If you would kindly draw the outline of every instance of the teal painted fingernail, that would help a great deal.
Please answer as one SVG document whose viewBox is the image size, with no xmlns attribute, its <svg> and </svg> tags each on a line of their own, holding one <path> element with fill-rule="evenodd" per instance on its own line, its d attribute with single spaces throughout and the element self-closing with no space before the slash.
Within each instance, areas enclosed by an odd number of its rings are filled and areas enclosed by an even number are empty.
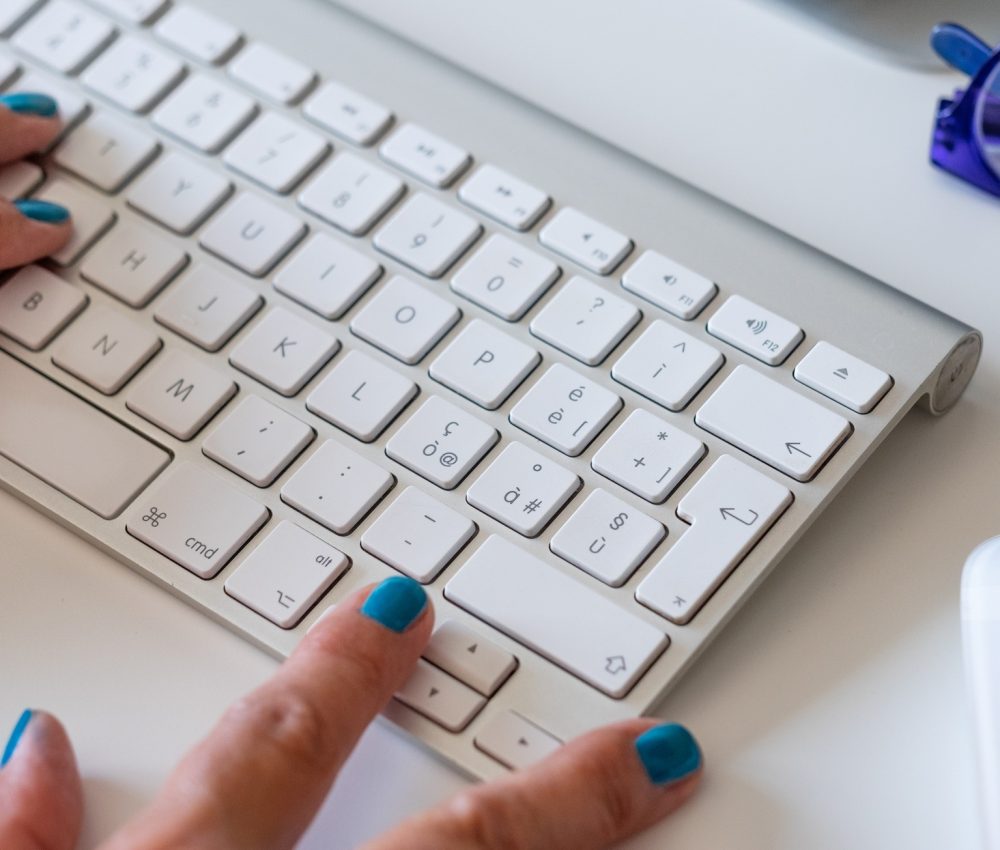
<svg viewBox="0 0 1000 850">
<path fill-rule="evenodd" d="M 32 716 L 32 711 L 29 709 L 25 709 L 20 716 L 7 742 L 0 761 L 0 768 L 4 767 L 11 759 L 18 744 Z"/>
<path fill-rule="evenodd" d="M 27 199 L 15 201 L 14 205 L 24 216 L 37 221 L 49 223 L 62 223 L 69 219 L 70 215 L 69 210 L 58 204 L 40 200 Z"/>
<path fill-rule="evenodd" d="M 48 95 L 39 93 L 19 92 L 0 96 L 0 103 L 15 113 L 47 117 L 54 117 L 58 110 L 57 100 Z"/>
<path fill-rule="evenodd" d="M 419 583 L 409 577 L 395 576 L 382 581 L 370 594 L 360 609 L 363 614 L 395 632 L 403 632 L 417 619 L 427 605 L 427 595 Z"/>
<path fill-rule="evenodd" d="M 700 767 L 702 760 L 701 753 L 697 743 L 688 730 L 681 725 L 672 723 L 652 728 L 638 737 L 635 744 L 639 757 L 650 779 L 654 784 L 663 785 L 682 779 L 693 773 Z"/>
</svg>

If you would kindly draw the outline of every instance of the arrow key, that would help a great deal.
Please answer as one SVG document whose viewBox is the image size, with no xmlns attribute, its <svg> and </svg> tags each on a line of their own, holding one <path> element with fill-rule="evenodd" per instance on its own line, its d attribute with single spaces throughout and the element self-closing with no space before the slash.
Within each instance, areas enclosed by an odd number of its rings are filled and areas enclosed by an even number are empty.
<svg viewBox="0 0 1000 850">
<path fill-rule="evenodd" d="M 394 696 L 397 700 L 452 732 L 461 732 L 486 704 L 484 697 L 421 658 L 412 676 Z"/>
<path fill-rule="evenodd" d="M 532 722 L 512 711 L 503 711 L 488 718 L 476 735 L 474 740 L 475 746 L 505 766 L 512 769 L 523 769 L 549 755 L 562 745 L 561 741 Z"/>
<path fill-rule="evenodd" d="M 487 697 L 491 697 L 514 671 L 518 662 L 514 656 L 480 634 L 456 620 L 445 620 L 435 631 L 424 653 L 426 659 Z"/>
</svg>

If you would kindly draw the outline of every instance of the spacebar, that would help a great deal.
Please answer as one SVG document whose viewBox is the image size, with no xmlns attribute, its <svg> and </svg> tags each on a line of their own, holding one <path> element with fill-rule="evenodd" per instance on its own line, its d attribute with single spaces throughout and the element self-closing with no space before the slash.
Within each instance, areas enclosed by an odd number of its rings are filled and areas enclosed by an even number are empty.
<svg viewBox="0 0 1000 850">
<path fill-rule="evenodd" d="M 0 454 L 105 519 L 113 519 L 172 459 L 167 452 L 59 385 L 0 351 Z"/>
</svg>

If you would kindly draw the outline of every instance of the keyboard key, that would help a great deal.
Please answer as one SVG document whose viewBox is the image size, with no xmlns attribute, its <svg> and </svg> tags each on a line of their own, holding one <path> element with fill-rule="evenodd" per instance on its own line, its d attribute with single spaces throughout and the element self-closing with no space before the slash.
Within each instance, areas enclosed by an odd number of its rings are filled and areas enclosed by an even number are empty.
<svg viewBox="0 0 1000 850">
<path fill-rule="evenodd" d="M 415 124 L 403 124 L 381 146 L 379 152 L 383 158 L 422 181 L 435 188 L 442 188 L 451 184 L 471 163 L 471 157 L 468 152 Z"/>
<path fill-rule="evenodd" d="M 622 406 L 621 398 L 561 364 L 553 364 L 548 370 L 512 409 L 509 416 L 511 423 L 565 454 L 575 456 L 580 454 L 615 416 Z"/>
<path fill-rule="evenodd" d="M 826 461 L 850 435 L 852 428 L 847 420 L 748 367 L 740 365 L 727 378 L 697 412 L 695 419 L 697 425 L 799 481 L 811 480 Z"/>
<path fill-rule="evenodd" d="M 42 0 L 6 0 L 0 8 L 0 36 L 7 36 L 41 5 Z"/>
<path fill-rule="evenodd" d="M 613 366 L 611 377 L 670 410 L 677 411 L 683 409 L 724 364 L 724 357 L 718 350 L 658 319 L 650 325 Z"/>
<path fill-rule="evenodd" d="M 482 227 L 472 218 L 425 194 L 417 193 L 375 234 L 374 243 L 376 248 L 428 277 L 438 278 L 466 251 L 482 232 Z"/>
<path fill-rule="evenodd" d="M 152 114 L 152 120 L 156 126 L 197 150 L 207 153 L 216 153 L 250 122 L 256 111 L 256 105 L 250 97 L 202 73 L 196 73 L 186 78 L 182 84 L 172 92 Z"/>
<path fill-rule="evenodd" d="M 190 462 L 177 463 L 156 486 L 146 493 L 129 514 L 126 524 L 128 533 L 203 579 L 213 578 L 233 556 L 265 523 L 270 516 L 267 509 L 215 475 Z"/>
<path fill-rule="evenodd" d="M 306 399 L 307 409 L 364 442 L 371 442 L 388 426 L 417 394 L 418 389 L 416 384 L 361 351 L 350 351 L 345 354 Z"/>
<path fill-rule="evenodd" d="M 482 696 L 442 671 L 421 659 L 409 679 L 395 695 L 397 700 L 452 732 L 461 732 L 487 703 Z"/>
<path fill-rule="evenodd" d="M 828 343 L 820 341 L 795 367 L 794 376 L 798 381 L 858 413 L 866 414 L 874 408 L 892 385 L 892 378 L 886 373 Z"/>
<path fill-rule="evenodd" d="M 291 629 L 348 569 L 350 561 L 343 553 L 289 521 L 281 521 L 225 581 L 224 589 L 227 594 L 282 628 Z"/>
<path fill-rule="evenodd" d="M 633 246 L 630 239 L 573 208 L 566 207 L 558 211 L 539 233 L 539 241 L 548 248 L 570 259 L 597 274 L 605 275 L 613 271 L 631 251 Z"/>
<path fill-rule="evenodd" d="M 222 203 L 232 190 L 232 184 L 218 173 L 183 155 L 171 152 L 160 158 L 132 187 L 128 200 L 130 205 L 166 227 L 182 235 L 190 234 Z"/>
<path fill-rule="evenodd" d="M 325 221 L 352 235 L 361 235 L 367 232 L 403 194 L 404 184 L 399 178 L 383 170 L 370 165 L 364 160 L 348 152 L 339 154 L 309 182 L 298 197 L 298 204 Z"/>
<path fill-rule="evenodd" d="M 133 177 L 152 160 L 159 150 L 159 144 L 151 137 L 141 132 L 105 113 L 98 113 L 91 116 L 72 132 L 54 151 L 54 157 L 57 164 L 72 172 L 106 193 L 116 193 Z"/>
<path fill-rule="evenodd" d="M 31 350 L 41 350 L 85 308 L 88 299 L 80 290 L 43 268 L 33 265 L 20 269 L 0 287 L 0 331 Z"/>
<path fill-rule="evenodd" d="M 162 346 L 160 338 L 143 326 L 137 324 L 117 311 L 96 304 L 84 314 L 63 337 L 53 354 L 53 363 L 108 396 L 116 393 L 143 367 Z"/>
<path fill-rule="evenodd" d="M 324 233 L 315 233 L 273 279 L 273 288 L 327 319 L 338 319 L 366 292 L 382 273 L 382 267 L 365 255 Z"/>
<path fill-rule="evenodd" d="M 481 725 L 474 739 L 475 746 L 506 767 L 515 770 L 527 768 L 557 751 L 562 744 L 560 740 L 513 711 L 505 710 L 494 715 Z"/>
<path fill-rule="evenodd" d="M 394 485 L 395 479 L 387 471 L 333 440 L 327 440 L 319 448 L 281 488 L 281 499 L 292 507 L 338 534 L 348 535 Z"/>
<path fill-rule="evenodd" d="M 126 407 L 181 440 L 188 441 L 207 424 L 237 392 L 237 387 L 227 376 L 205 366 L 200 360 L 178 350 L 167 350 L 154 360 L 132 388 L 126 400 Z"/>
<path fill-rule="evenodd" d="M 38 165 L 24 161 L 17 161 L 0 167 L 0 198 L 14 200 L 27 197 L 44 182 L 44 171 Z"/>
<path fill-rule="evenodd" d="M 264 301 L 257 293 L 228 276 L 206 265 L 197 265 L 176 284 L 159 303 L 154 315 L 157 321 L 199 346 L 209 351 L 218 351 L 261 307 Z"/>
<path fill-rule="evenodd" d="M 227 58 L 241 42 L 241 33 L 228 23 L 217 17 L 187 4 L 180 4 L 172 7 L 156 25 L 155 32 L 158 37 L 195 60 L 210 64 L 219 64 Z"/>
<path fill-rule="evenodd" d="M 690 621 L 711 595 L 788 507 L 793 499 L 789 490 L 727 455 L 722 455 L 679 503 L 677 514 L 692 525 L 668 551 L 636 589 L 637 600 L 673 622 L 682 625 Z"/>
<path fill-rule="evenodd" d="M 398 570 L 422 583 L 429 583 L 443 570 L 476 533 L 476 525 L 465 516 L 448 508 L 415 487 L 408 487 L 376 520 L 361 538 L 361 545 L 366 551 Z M 475 688 L 477 684 L 444 665 L 439 665 Z"/>
<path fill-rule="evenodd" d="M 763 362 L 772 366 L 781 364 L 804 338 L 802 329 L 772 312 L 758 306 L 741 296 L 734 296 L 729 298 L 708 321 L 707 328 L 708 332 Z"/>
<path fill-rule="evenodd" d="M 267 112 L 262 115 L 227 148 L 222 160 L 226 165 L 273 192 L 285 194 L 317 165 L 330 149 L 324 138 L 275 113 Z"/>
<path fill-rule="evenodd" d="M 392 120 L 392 113 L 383 106 L 332 80 L 323 84 L 304 104 L 303 111 L 307 118 L 344 139 L 357 145 L 370 145 L 383 133 Z"/>
<path fill-rule="evenodd" d="M 436 396 L 430 396 L 389 440 L 384 452 L 390 457 L 443 489 L 452 489 L 460 482 L 499 439 L 497 431 L 454 405 Z"/>
<path fill-rule="evenodd" d="M 517 668 L 517 659 L 511 654 L 469 627 L 456 620 L 444 620 L 435 630 L 423 654 L 424 658 L 488 698 L 492 696 Z"/>
<path fill-rule="evenodd" d="M 137 113 L 145 113 L 179 82 L 185 69 L 184 63 L 172 55 L 160 49 L 147 40 L 127 33 L 113 43 L 83 74 L 81 80 L 86 87 L 124 109 Z"/>
<path fill-rule="evenodd" d="M 684 320 L 690 320 L 697 316 L 714 297 L 718 287 L 711 281 L 670 259 L 654 251 L 646 251 L 622 276 L 622 287 Z"/>
<path fill-rule="evenodd" d="M 395 276 L 387 282 L 351 321 L 350 328 L 353 333 L 405 363 L 414 364 L 420 361 L 440 340 L 460 318 L 460 311 L 450 302 L 432 293 L 427 289 L 401 276 Z"/>
<path fill-rule="evenodd" d="M 262 277 L 305 236 L 307 228 L 301 220 L 258 196 L 248 193 L 242 193 L 208 225 L 199 240 L 202 247 L 251 275 Z"/>
<path fill-rule="evenodd" d="M 15 47 L 58 72 L 66 74 L 75 74 L 110 41 L 115 32 L 114 27 L 105 19 L 72 0 L 52 0 L 13 35 L 12 43 Z"/>
<path fill-rule="evenodd" d="M 666 635 L 589 587 L 494 534 L 484 543 L 445 586 L 446 598 L 615 699 L 623 697 L 669 644 Z"/>
<path fill-rule="evenodd" d="M 32 71 L 28 71 L 19 77 L 11 88 L 10 93 L 27 92 L 46 94 L 56 100 L 58 114 L 62 122 L 62 129 L 47 148 L 43 149 L 38 153 L 45 153 L 52 149 L 88 112 L 89 106 L 86 100 L 78 95 L 75 91 L 55 81 L 47 75 Z"/>
<path fill-rule="evenodd" d="M 134 308 L 142 308 L 187 265 L 189 259 L 186 253 L 147 229 L 122 221 L 91 251 L 81 266 L 80 273 L 83 278 Z"/>
<path fill-rule="evenodd" d="M 228 67 L 228 72 L 233 78 L 247 86 L 258 94 L 283 105 L 287 105 L 297 102 L 313 84 L 316 78 L 315 72 L 299 61 L 265 44 L 255 43 L 243 49 Z"/>
<path fill-rule="evenodd" d="M 63 178 L 56 177 L 50 180 L 34 197 L 39 200 L 43 200 L 63 206 L 70 210 L 73 220 L 73 235 L 63 248 L 49 256 L 50 260 L 60 267 L 67 267 L 76 263 L 101 236 L 114 224 L 115 215 L 109 207 L 95 198 L 93 194 L 86 192 Z"/>
<path fill-rule="evenodd" d="M 622 586 L 666 535 L 663 525 L 617 497 L 601 489 L 596 489 L 585 501 L 555 535 L 550 544 L 551 551 L 612 587 Z"/>
<path fill-rule="evenodd" d="M 602 287 L 581 277 L 574 277 L 562 286 L 530 324 L 531 333 L 586 364 L 593 366 L 604 360 L 640 319 L 641 314 L 632 304 L 612 294 Z"/>
<path fill-rule="evenodd" d="M 147 24 L 167 6 L 167 0 L 91 0 L 91 3 L 107 13 L 113 15 L 123 22 L 138 25 Z"/>
<path fill-rule="evenodd" d="M 429 371 L 431 377 L 482 407 L 493 410 L 500 406 L 536 367 L 542 358 L 537 351 L 479 319 L 474 319 L 462 331 L 431 364 Z"/>
<path fill-rule="evenodd" d="M 232 351 L 229 361 L 232 365 L 284 396 L 293 396 L 324 366 L 340 347 L 338 340 L 283 308 L 271 310 Z"/>
<path fill-rule="evenodd" d="M 304 423 L 272 404 L 255 395 L 247 395 L 207 436 L 202 446 L 205 455 L 258 487 L 268 487 L 314 439 L 316 433 Z"/>
<path fill-rule="evenodd" d="M 459 188 L 459 198 L 465 203 L 505 225 L 519 231 L 527 230 L 549 207 L 551 200 L 544 192 L 492 165 L 483 165 Z"/>
<path fill-rule="evenodd" d="M 4 55 L 0 55 L 0 90 L 7 85 L 19 70 L 19 66 L 11 57 Z M 0 27 L 4 23 L 0 18 Z M 2 11 L 0 15 L 4 14 Z"/>
<path fill-rule="evenodd" d="M 452 278 L 451 289 L 506 321 L 518 321 L 559 276 L 561 270 L 546 257 L 529 250 L 503 235 L 494 234 L 485 243 Z"/>
</svg>

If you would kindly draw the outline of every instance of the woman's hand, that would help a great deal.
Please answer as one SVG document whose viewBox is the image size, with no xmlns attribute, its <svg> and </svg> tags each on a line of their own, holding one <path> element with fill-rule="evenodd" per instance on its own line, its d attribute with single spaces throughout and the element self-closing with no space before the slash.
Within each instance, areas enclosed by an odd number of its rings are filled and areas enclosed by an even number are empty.
<svg viewBox="0 0 1000 850">
<path fill-rule="evenodd" d="M 318 620 L 291 656 L 269 681 L 230 708 L 210 735 L 180 762 L 153 803 L 107 842 L 103 850 L 161 850 L 165 848 L 212 848 L 216 850 L 276 850 L 293 847 L 311 820 L 366 726 L 409 676 L 432 632 L 433 612 L 422 586 L 401 575 L 355 593 Z M 453 799 L 400 825 L 367 846 L 367 850 L 563 850 L 585 850 L 608 847 L 664 818 L 692 794 L 701 773 L 701 756 L 695 741 L 681 726 L 634 719 L 595 731 L 570 742 L 536 766 L 463 792 Z M 75 846 L 82 816 L 81 785 L 70 743 L 58 720 L 37 710 L 24 715 L 8 745 L 0 775 L 0 846 L 7 850 L 70 850 Z"/>
</svg>

